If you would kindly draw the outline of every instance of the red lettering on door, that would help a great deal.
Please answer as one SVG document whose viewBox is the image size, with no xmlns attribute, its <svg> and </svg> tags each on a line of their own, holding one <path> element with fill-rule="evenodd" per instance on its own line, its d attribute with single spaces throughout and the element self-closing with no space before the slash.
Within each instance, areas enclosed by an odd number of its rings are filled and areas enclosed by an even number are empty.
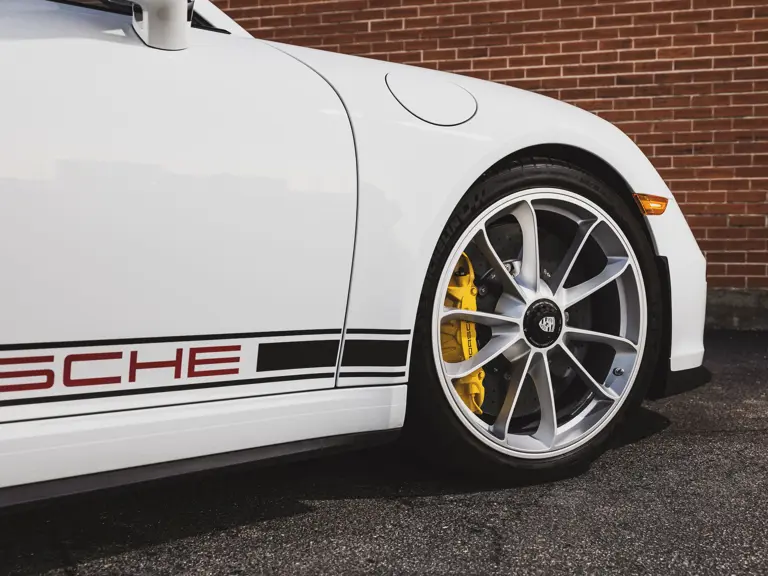
<svg viewBox="0 0 768 576">
<path fill-rule="evenodd" d="M 189 353 L 188 376 L 189 378 L 206 376 L 235 375 L 239 373 L 239 367 L 214 370 L 198 370 L 197 367 L 206 365 L 230 363 L 239 363 L 240 357 L 207 358 L 197 359 L 198 354 L 218 353 L 227 352 L 238 352 L 242 349 L 240 345 L 234 346 L 202 347 L 191 348 Z"/>
<path fill-rule="evenodd" d="M 54 383 L 54 372 L 49 369 L 39 369 L 37 370 L 24 370 L 9 372 L 0 372 L 0 380 L 4 379 L 34 377 L 44 377 L 44 381 L 31 383 L 0 385 L 0 392 L 11 392 L 37 390 L 47 389 L 52 387 Z M 6 358 L 0 359 L 0 366 L 9 365 L 16 365 L 33 364 L 53 362 L 54 356 L 39 356 L 37 357 L 28 357 Z"/>
<path fill-rule="evenodd" d="M 71 377 L 72 365 L 77 362 L 89 362 L 96 361 L 117 360 L 123 357 L 123 352 L 115 352 L 111 353 L 78 354 L 67 356 L 64 362 L 63 382 L 66 387 L 118 384 L 121 383 L 121 376 L 77 379 Z"/>
<path fill-rule="evenodd" d="M 136 382 L 136 374 L 138 370 L 154 369 L 161 368 L 174 368 L 174 379 L 181 379 L 182 368 L 183 349 L 176 349 L 175 360 L 164 361 L 142 362 L 138 362 L 138 351 L 132 351 L 130 356 L 129 377 L 129 382 Z"/>
</svg>

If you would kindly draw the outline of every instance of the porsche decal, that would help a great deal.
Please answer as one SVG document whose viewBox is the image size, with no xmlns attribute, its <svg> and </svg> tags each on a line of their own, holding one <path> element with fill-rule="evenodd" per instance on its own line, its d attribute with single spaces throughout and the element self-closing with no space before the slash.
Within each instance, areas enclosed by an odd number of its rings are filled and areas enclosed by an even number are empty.
<svg viewBox="0 0 768 576">
<path fill-rule="evenodd" d="M 0 345 L 0 406 L 18 405 L 212 388 L 304 379 L 334 378 L 341 342 L 341 330 L 302 331 L 130 339 Z M 363 376 L 388 378 L 405 375 L 410 333 L 376 330 L 368 332 L 357 330 L 344 343 L 341 377 Z"/>
<path fill-rule="evenodd" d="M 240 345 L 230 346 L 194 347 L 176 349 L 174 358 L 166 361 L 139 361 L 139 350 L 90 353 L 80 353 L 57 356 L 18 356 L 7 358 L 0 358 L 0 392 L 17 392 L 50 389 L 59 381 L 63 387 L 74 387 L 116 385 L 126 382 L 136 383 L 139 371 L 149 370 L 174 369 L 166 378 L 177 380 L 182 379 L 182 371 L 184 367 L 187 378 L 195 378 L 215 376 L 238 375 L 240 371 L 238 354 L 241 349 Z M 76 368 L 86 368 L 82 365 L 108 362 L 110 367 L 103 370 L 109 374 L 96 377 L 75 377 Z M 57 364 L 63 366 L 58 376 L 53 368 Z M 222 368 L 205 368 L 209 365 L 228 365 Z M 30 369 L 30 365 L 38 366 L 43 364 L 48 366 Z M 229 353 L 225 358 L 217 354 L 224 352 Z M 128 357 L 128 362 L 114 362 Z M 32 381 L 18 382 L 13 381 L 32 379 Z M 88 367 L 92 370 L 98 370 L 93 367 Z"/>
</svg>

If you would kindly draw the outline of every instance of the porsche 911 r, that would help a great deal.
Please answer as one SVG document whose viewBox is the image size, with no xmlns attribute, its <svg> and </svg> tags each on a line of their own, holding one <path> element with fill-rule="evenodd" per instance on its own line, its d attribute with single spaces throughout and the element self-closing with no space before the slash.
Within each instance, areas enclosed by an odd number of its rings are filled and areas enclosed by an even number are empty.
<svg viewBox="0 0 768 576">
<path fill-rule="evenodd" d="M 0 9 L 0 500 L 7 503 L 335 446 L 379 441 L 404 427 L 409 443 L 446 462 L 523 473 L 580 466 L 598 456 L 623 416 L 664 383 L 667 374 L 702 364 L 706 263 L 672 194 L 644 154 L 622 131 L 584 110 L 532 93 L 467 77 L 254 39 L 209 1 L 3 0 Z"/>
</svg>

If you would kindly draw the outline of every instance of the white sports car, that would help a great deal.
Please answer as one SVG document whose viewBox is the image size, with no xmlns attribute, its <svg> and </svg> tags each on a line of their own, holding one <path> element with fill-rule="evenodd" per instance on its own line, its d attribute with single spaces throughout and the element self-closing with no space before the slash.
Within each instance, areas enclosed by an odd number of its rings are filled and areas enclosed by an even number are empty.
<svg viewBox="0 0 768 576">
<path fill-rule="evenodd" d="M 403 428 L 434 457 L 498 469 L 551 470 L 585 464 L 600 453 L 616 424 L 671 372 L 699 367 L 702 362 L 706 263 L 671 193 L 646 157 L 622 131 L 589 113 L 543 96 L 475 79 L 253 39 L 208 0 L 137 0 L 2 0 L 0 12 L 0 503 L 11 503 L 176 473 L 340 445 L 378 441 Z"/>
</svg>

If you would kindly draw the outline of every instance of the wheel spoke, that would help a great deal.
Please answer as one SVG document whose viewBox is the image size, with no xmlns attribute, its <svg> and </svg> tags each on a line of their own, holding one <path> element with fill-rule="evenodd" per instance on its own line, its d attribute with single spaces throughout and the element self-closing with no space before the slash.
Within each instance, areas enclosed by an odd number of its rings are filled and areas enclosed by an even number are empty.
<svg viewBox="0 0 768 576">
<path fill-rule="evenodd" d="M 546 447 L 551 448 L 554 444 L 557 433 L 557 421 L 553 387 L 549 367 L 548 359 L 544 353 L 537 353 L 533 361 L 529 371 L 534 383 L 540 406 L 540 422 L 537 430 L 532 436 Z"/>
<path fill-rule="evenodd" d="M 612 390 L 602 385 L 596 381 L 581 363 L 563 343 L 558 346 L 568 359 L 569 363 L 587 385 L 590 386 L 598 397 L 605 400 L 615 401 L 619 396 Z"/>
<path fill-rule="evenodd" d="M 569 248 L 557 269 L 551 277 L 549 281 L 553 294 L 557 295 L 565 283 L 573 267 L 592 232 L 599 223 L 599 219 L 591 219 L 581 221 L 578 226 L 576 234 Z"/>
<path fill-rule="evenodd" d="M 464 361 L 452 363 L 448 362 L 444 362 L 445 370 L 448 377 L 452 379 L 461 378 L 472 373 L 500 355 L 517 342 L 520 338 L 521 331 L 516 327 L 499 334 L 494 335 L 487 344 L 480 349 L 475 355 Z"/>
<path fill-rule="evenodd" d="M 526 200 L 516 205 L 511 213 L 517 220 L 520 226 L 522 235 L 522 256 L 521 267 L 517 282 L 525 288 L 537 293 L 539 289 L 540 275 L 538 237 L 538 227 L 536 213 L 531 203 Z"/>
<path fill-rule="evenodd" d="M 567 327 L 564 331 L 564 339 L 568 341 L 593 342 L 605 344 L 611 347 L 618 353 L 637 353 L 637 345 L 626 338 L 605 333 L 571 327 Z"/>
<path fill-rule="evenodd" d="M 569 454 L 585 445 L 616 414 L 635 382 L 643 348 L 649 313 L 637 260 L 624 230 L 612 217 L 592 201 L 572 191 L 543 187 L 534 187 L 497 200 L 478 213 L 450 254 L 466 254 L 476 272 L 479 310 L 464 310 L 444 293 L 437 294 L 433 303 L 433 341 L 442 388 L 461 413 L 460 423 L 481 436 L 494 451 L 527 461 Z M 487 399 L 484 413 L 475 417 L 466 413 L 466 404 L 455 388 L 460 379 L 477 381 L 483 377 L 479 370 L 494 372 L 497 367 L 505 376 L 495 384 L 486 378 Z M 562 383 L 558 365 L 571 377 L 582 381 L 567 399 L 555 395 Z M 446 261 L 439 285 L 449 287 L 457 268 L 453 257 Z M 577 320 L 589 305 L 598 316 L 592 325 Z M 598 322 L 604 316 L 609 325 Z M 601 302 L 604 294 L 611 302 Z M 556 306 L 548 310 L 546 301 Z"/>
<path fill-rule="evenodd" d="M 623 256 L 621 257 L 609 257 L 606 266 L 598 275 L 587 281 L 574 287 L 561 289 L 557 299 L 558 302 L 564 310 L 585 299 L 605 286 L 616 280 L 622 275 L 629 265 L 629 259 Z"/>
<path fill-rule="evenodd" d="M 503 405 L 490 431 L 498 438 L 504 440 L 506 437 L 511 419 L 522 387 L 529 370 L 533 353 L 528 352 L 525 357 L 515 362 L 510 381 Z"/>
<path fill-rule="evenodd" d="M 444 307 L 441 322 L 445 322 L 462 320 L 479 324 L 490 327 L 519 325 L 522 319 L 509 317 L 503 315 L 470 310 L 463 310 L 454 308 Z"/>
<path fill-rule="evenodd" d="M 505 292 L 526 303 L 531 297 L 518 283 L 510 271 L 506 267 L 490 241 L 485 227 L 476 235 L 474 240 L 480 250 L 500 279 Z"/>
<path fill-rule="evenodd" d="M 523 337 L 521 337 L 503 352 L 504 357 L 511 363 L 514 363 L 523 358 L 531 349 Z"/>
</svg>

